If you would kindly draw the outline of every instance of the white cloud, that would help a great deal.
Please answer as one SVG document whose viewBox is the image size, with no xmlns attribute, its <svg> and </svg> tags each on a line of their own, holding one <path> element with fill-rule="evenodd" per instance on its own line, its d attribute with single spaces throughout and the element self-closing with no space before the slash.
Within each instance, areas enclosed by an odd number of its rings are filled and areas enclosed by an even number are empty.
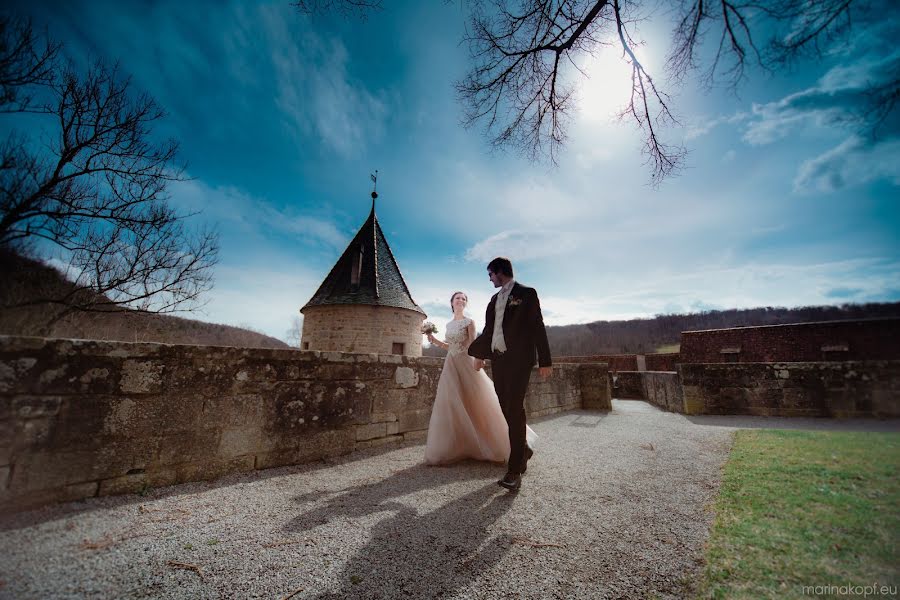
<svg viewBox="0 0 900 600">
<path fill-rule="evenodd" d="M 851 136 L 839 145 L 816 157 L 803 162 L 794 181 L 794 190 L 799 193 L 833 192 L 879 179 L 887 179 L 894 185 L 900 185 L 900 140 L 895 139 L 881 144 L 868 144 L 858 136 Z"/>
<path fill-rule="evenodd" d="M 543 259 L 572 252 L 577 246 L 574 234 L 563 232 L 539 230 L 515 230 L 501 232 L 476 243 L 464 252 L 467 260 L 482 262 L 487 262 L 497 256 L 505 256 L 514 261 L 526 261 L 536 259 Z"/>
<path fill-rule="evenodd" d="M 187 212 L 198 212 L 205 219 L 214 223 L 230 223 L 247 232 L 253 232 L 264 236 L 274 231 L 291 234 L 310 243 L 342 250 L 349 240 L 349 236 L 339 230 L 335 223 L 327 219 L 307 214 L 301 214 L 293 210 L 278 210 L 266 200 L 259 198 L 233 186 L 211 186 L 199 180 L 194 179 L 175 183 L 170 186 L 173 205 Z"/>
<path fill-rule="evenodd" d="M 272 265 L 285 264 L 281 257 L 273 256 L 270 260 L 257 262 L 257 264 L 240 266 L 219 266 L 216 270 L 215 288 L 208 296 L 209 301 L 200 314 L 193 316 L 204 321 L 235 326 L 246 324 L 268 335 L 285 341 L 294 317 L 299 315 L 299 310 L 311 297 L 320 283 L 319 275 L 293 264 L 289 270 L 273 269 Z"/>
<path fill-rule="evenodd" d="M 300 31 L 290 28 L 282 7 L 276 5 L 267 8 L 262 14 L 263 24 L 271 41 L 271 60 L 275 69 L 277 93 L 276 104 L 281 111 L 285 122 L 300 138 L 313 135 L 344 157 L 355 157 L 363 154 L 370 143 L 382 137 L 388 112 L 387 100 L 384 93 L 377 95 L 370 93 L 361 82 L 352 78 L 348 71 L 349 54 L 339 39 L 324 39 L 311 30 Z"/>
<path fill-rule="evenodd" d="M 685 139 L 690 140 L 702 137 L 721 125 L 740 123 L 748 118 L 748 114 L 744 112 L 740 112 L 729 116 L 722 116 L 715 118 L 701 118 L 695 119 L 686 127 Z"/>
</svg>

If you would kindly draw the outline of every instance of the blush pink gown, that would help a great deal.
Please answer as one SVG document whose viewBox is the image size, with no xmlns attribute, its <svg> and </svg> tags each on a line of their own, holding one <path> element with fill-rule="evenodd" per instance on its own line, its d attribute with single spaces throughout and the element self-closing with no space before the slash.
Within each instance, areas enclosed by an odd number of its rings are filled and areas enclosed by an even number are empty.
<svg viewBox="0 0 900 600">
<path fill-rule="evenodd" d="M 484 371 L 475 371 L 474 359 L 467 354 L 469 342 L 468 326 L 472 321 L 468 318 L 448 322 L 445 341 L 450 345 L 439 380 L 427 435 L 425 458 L 428 464 L 447 464 L 467 458 L 501 463 L 509 459 L 510 449 L 507 424 L 501 409 L 491 380 Z M 529 447 L 533 448 L 538 437 L 528 426 L 526 430 Z"/>
</svg>

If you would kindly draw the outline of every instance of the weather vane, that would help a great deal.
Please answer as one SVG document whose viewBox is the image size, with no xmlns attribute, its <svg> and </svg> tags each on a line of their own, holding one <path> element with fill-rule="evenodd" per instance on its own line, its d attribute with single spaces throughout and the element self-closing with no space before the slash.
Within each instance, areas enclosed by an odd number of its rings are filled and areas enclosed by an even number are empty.
<svg viewBox="0 0 900 600">
<path fill-rule="evenodd" d="M 376 168 L 374 174 L 370 174 L 370 177 L 373 182 L 373 190 L 371 194 L 373 201 L 378 197 L 377 190 L 376 192 L 377 186 L 377 179 L 378 171 Z"/>
</svg>

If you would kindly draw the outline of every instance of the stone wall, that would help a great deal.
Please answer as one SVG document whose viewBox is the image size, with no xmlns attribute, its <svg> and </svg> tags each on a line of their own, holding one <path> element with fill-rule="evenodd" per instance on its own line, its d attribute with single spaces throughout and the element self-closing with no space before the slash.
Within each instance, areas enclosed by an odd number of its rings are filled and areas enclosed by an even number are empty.
<svg viewBox="0 0 900 600">
<path fill-rule="evenodd" d="M 640 372 L 636 371 L 620 371 L 616 373 L 610 372 L 609 376 L 611 381 L 613 397 L 619 399 L 646 399 Z"/>
<path fill-rule="evenodd" d="M 615 380 L 615 385 L 612 389 L 613 397 L 619 399 L 634 399 L 645 400 L 665 410 L 673 412 L 683 412 L 681 383 L 677 372 L 629 371 L 621 371 L 615 374 L 609 373 L 610 380 Z"/>
<path fill-rule="evenodd" d="M 680 368 L 684 414 L 737 414 L 781 416 L 862 417 L 900 418 L 900 361 L 867 361 L 861 362 L 763 363 L 743 364 L 682 364 Z"/>
<path fill-rule="evenodd" d="M 602 362 L 607 364 L 610 371 L 638 371 L 637 355 L 633 354 L 617 354 L 615 355 L 595 355 L 554 357 L 554 363 L 574 363 L 578 364 L 591 363 L 598 363 Z"/>
<path fill-rule="evenodd" d="M 306 462 L 380 444 L 425 438 L 442 359 L 382 355 L 44 339 L 0 336 L 0 508 L 16 509 L 93 496 L 136 492 L 151 487 L 215 478 L 225 474 Z M 555 365 L 553 378 L 542 382 L 535 370 L 526 403 L 530 416 L 537 416 L 580 407 L 610 409 L 606 365 Z"/>
<path fill-rule="evenodd" d="M 679 358 L 681 363 L 750 363 L 891 360 L 900 360 L 900 319 L 894 318 L 848 321 L 839 321 L 682 332 Z"/>
<path fill-rule="evenodd" d="M 403 344 L 403 355 L 417 357 L 422 356 L 422 341 L 421 326 L 424 320 L 423 314 L 410 310 L 383 306 L 351 305 L 308 306 L 304 311 L 301 345 L 304 350 L 388 354 L 396 354 L 393 344 Z"/>
<path fill-rule="evenodd" d="M 660 372 L 648 371 L 640 374 L 645 400 L 664 410 L 671 412 L 683 413 L 683 397 L 681 381 L 677 372 L 664 371 Z"/>
</svg>

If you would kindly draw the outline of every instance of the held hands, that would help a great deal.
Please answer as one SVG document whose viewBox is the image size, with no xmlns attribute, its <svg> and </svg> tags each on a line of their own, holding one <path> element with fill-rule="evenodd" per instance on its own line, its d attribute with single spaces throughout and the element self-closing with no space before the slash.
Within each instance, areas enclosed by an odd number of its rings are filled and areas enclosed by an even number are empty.
<svg viewBox="0 0 900 600">
<path fill-rule="evenodd" d="M 477 371 L 481 371 L 484 366 L 485 361 L 482 359 L 476 358 L 474 361 L 474 369 Z"/>
<path fill-rule="evenodd" d="M 539 367 L 539 373 L 542 379 L 546 380 L 552 376 L 552 366 L 548 366 L 546 367 Z"/>
</svg>

